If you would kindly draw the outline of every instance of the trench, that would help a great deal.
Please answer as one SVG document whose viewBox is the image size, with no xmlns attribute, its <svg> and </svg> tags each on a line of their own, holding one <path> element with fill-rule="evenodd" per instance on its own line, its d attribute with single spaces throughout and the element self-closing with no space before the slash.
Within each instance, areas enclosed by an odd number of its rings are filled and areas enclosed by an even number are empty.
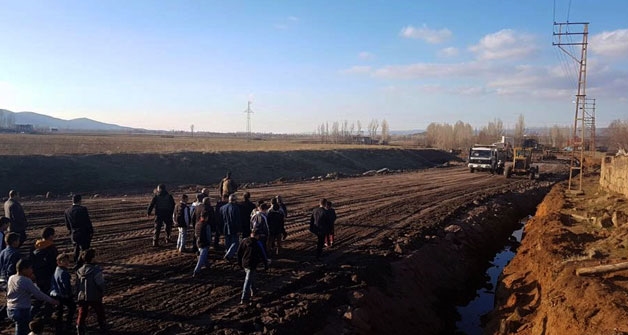
<svg viewBox="0 0 628 335">
<path fill-rule="evenodd" d="M 489 266 L 484 274 L 485 281 L 480 288 L 476 290 L 474 299 L 463 305 L 457 307 L 457 312 L 460 316 L 460 320 L 456 322 L 457 334 L 479 335 L 484 333 L 484 327 L 483 316 L 494 310 L 495 294 L 498 280 L 505 267 L 514 257 L 522 239 L 524 227 L 530 216 L 520 219 L 520 227 L 513 232 L 501 250 L 497 252 L 489 264 Z"/>
</svg>

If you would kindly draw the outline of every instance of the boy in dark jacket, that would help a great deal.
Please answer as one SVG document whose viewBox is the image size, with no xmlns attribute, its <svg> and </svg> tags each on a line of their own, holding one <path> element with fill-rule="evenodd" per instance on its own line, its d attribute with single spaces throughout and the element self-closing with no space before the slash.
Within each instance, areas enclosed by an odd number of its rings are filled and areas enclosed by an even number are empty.
<svg viewBox="0 0 628 335">
<path fill-rule="evenodd" d="M 71 283 L 71 278 L 68 269 L 70 265 L 70 255 L 65 253 L 57 256 L 56 260 L 57 264 L 54 275 L 51 281 L 51 287 L 50 296 L 58 300 L 59 304 L 56 310 L 56 334 L 65 334 L 71 332 L 71 327 L 76 308 L 76 304 L 73 297 L 73 291 Z M 64 305 L 68 307 L 68 314 L 64 328 L 63 318 Z"/>
<path fill-rule="evenodd" d="M 273 198 L 271 202 L 272 206 L 268 212 L 266 216 L 268 225 L 269 233 L 267 244 L 267 250 L 270 256 L 274 252 L 277 256 L 281 247 L 281 243 L 282 237 L 285 233 L 284 216 L 276 198 Z"/>
<path fill-rule="evenodd" d="M 0 282 L 6 283 L 11 275 L 16 274 L 16 266 L 17 262 L 21 259 L 21 255 L 18 248 L 20 243 L 20 235 L 17 233 L 8 233 L 5 237 L 6 248 L 0 252 Z"/>
<path fill-rule="evenodd" d="M 96 312 L 99 325 L 102 331 L 107 331 L 107 326 L 105 316 L 104 306 L 102 301 L 105 287 L 105 282 L 101 268 L 93 262 L 96 253 L 94 249 L 88 249 L 82 253 L 82 258 L 84 265 L 77 271 L 77 275 L 79 283 L 78 288 L 78 308 L 77 329 L 78 335 L 84 335 L 86 332 L 86 322 L 88 315 L 88 310 L 91 306 Z"/>
<path fill-rule="evenodd" d="M 153 208 L 155 209 L 154 231 L 153 240 L 153 246 L 158 246 L 158 241 L 162 225 L 165 225 L 166 239 L 166 243 L 170 243 L 171 241 L 170 237 L 173 223 L 172 217 L 173 215 L 175 204 L 173 197 L 168 193 L 164 184 L 159 184 L 156 189 L 156 193 L 152 199 L 147 211 L 147 216 L 151 215 Z"/>
<path fill-rule="evenodd" d="M 51 227 L 47 227 L 42 230 L 41 238 L 36 240 L 34 247 L 31 251 L 30 255 L 33 265 L 33 269 L 35 277 L 35 282 L 42 292 L 48 294 L 50 291 L 51 283 L 57 264 L 56 260 L 58 253 L 57 249 L 54 243 L 55 235 L 55 230 Z M 52 310 L 51 306 L 46 304 L 42 301 L 37 301 L 33 307 L 33 315 L 38 316 L 40 313 L 43 317 L 45 322 L 49 321 L 52 314 Z"/>
<path fill-rule="evenodd" d="M 333 247 L 334 241 L 334 230 L 335 222 L 337 218 L 336 212 L 331 201 L 327 201 L 326 208 L 329 218 L 329 228 L 327 233 L 325 236 L 325 247 Z"/>
<path fill-rule="evenodd" d="M 240 243 L 237 254 L 238 261 L 238 265 L 245 270 L 245 279 L 240 304 L 247 304 L 254 292 L 253 288 L 254 286 L 255 273 L 257 268 L 260 263 L 264 263 L 264 268 L 268 269 L 268 263 L 264 261 L 264 257 L 262 247 L 258 241 L 258 236 L 252 231 L 250 237 L 243 239 Z"/>
<path fill-rule="evenodd" d="M 203 266 L 208 265 L 208 259 L 209 247 L 211 243 L 211 226 L 210 224 L 214 218 L 214 214 L 209 197 L 203 198 L 203 204 L 196 207 L 192 218 L 196 221 L 195 228 L 196 244 L 199 250 L 199 257 L 193 273 L 193 277 L 197 276 L 200 272 Z"/>
</svg>

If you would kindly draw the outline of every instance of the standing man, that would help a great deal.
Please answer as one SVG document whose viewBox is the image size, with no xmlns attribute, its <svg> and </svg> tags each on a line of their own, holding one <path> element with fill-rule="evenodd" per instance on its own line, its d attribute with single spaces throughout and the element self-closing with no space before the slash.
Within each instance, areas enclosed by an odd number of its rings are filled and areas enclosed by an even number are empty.
<svg viewBox="0 0 628 335">
<path fill-rule="evenodd" d="M 321 257 L 324 244 L 325 235 L 329 232 L 330 223 L 329 212 L 326 210 L 327 200 L 323 198 L 319 203 L 319 207 L 315 208 L 311 216 L 310 225 L 310 231 L 317 236 L 316 255 L 317 261 Z"/>
<path fill-rule="evenodd" d="M 232 179 L 231 178 L 231 171 L 227 172 L 226 177 L 221 180 L 219 187 L 219 195 L 223 197 L 226 195 L 228 196 L 236 192 L 237 190 L 239 185 Z"/>
<path fill-rule="evenodd" d="M 240 209 L 237 203 L 237 198 L 235 194 L 229 195 L 229 203 L 220 208 L 220 216 L 222 217 L 223 225 L 223 231 L 225 235 L 225 245 L 226 251 L 224 259 L 230 260 L 235 256 L 239 242 L 239 237 L 238 235 L 241 230 L 241 222 Z"/>
<path fill-rule="evenodd" d="M 74 249 L 74 262 L 77 270 L 82 265 L 79 261 L 80 253 L 90 248 L 93 232 L 93 227 L 87 208 L 82 205 L 82 195 L 77 194 L 72 197 L 73 205 L 65 211 L 65 223 L 67 228 L 70 233 Z"/>
<path fill-rule="evenodd" d="M 328 231 L 326 235 L 325 236 L 325 247 L 333 247 L 334 241 L 334 228 L 337 217 L 335 209 L 333 207 L 332 201 L 327 201 L 326 209 L 329 215 L 329 223 L 330 223 Z"/>
<path fill-rule="evenodd" d="M 170 238 L 173 222 L 172 220 L 175 204 L 173 197 L 168 193 L 164 184 L 159 184 L 157 187 L 156 192 L 147 210 L 147 216 L 151 215 L 153 208 L 155 209 L 154 232 L 152 246 L 158 246 L 158 241 L 162 225 L 165 224 L 166 239 L 165 240 L 167 244 L 171 242 Z"/>
<path fill-rule="evenodd" d="M 9 190 L 9 198 L 4 204 L 4 209 L 5 217 L 9 218 L 11 221 L 9 225 L 8 231 L 18 233 L 20 236 L 20 241 L 19 245 L 21 246 L 26 239 L 26 235 L 25 231 L 28 224 L 24 211 L 19 201 L 19 193 L 14 190 Z"/>
<path fill-rule="evenodd" d="M 243 239 L 249 237 L 251 231 L 250 214 L 256 209 L 256 205 L 250 201 L 250 193 L 246 191 L 243 195 L 244 200 L 239 204 L 240 208 L 242 224 L 241 229 L 241 234 Z"/>
</svg>

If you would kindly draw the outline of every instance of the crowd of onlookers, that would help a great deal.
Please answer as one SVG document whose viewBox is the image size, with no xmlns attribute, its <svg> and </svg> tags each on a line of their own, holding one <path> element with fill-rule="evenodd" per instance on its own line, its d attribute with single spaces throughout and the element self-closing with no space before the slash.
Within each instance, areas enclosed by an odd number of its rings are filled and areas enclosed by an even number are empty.
<svg viewBox="0 0 628 335">
<path fill-rule="evenodd" d="M 73 244 L 73 253 L 59 253 L 55 244 L 55 228 L 45 227 L 27 255 L 22 255 L 21 248 L 26 239 L 27 218 L 19 201 L 19 193 L 11 189 L 8 200 L 4 204 L 5 216 L 0 218 L 0 290 L 6 291 L 6 312 L 0 312 L 0 318 L 6 316 L 15 323 L 15 335 L 40 334 L 44 324 L 54 324 L 56 334 L 86 333 L 86 320 L 90 308 L 95 311 L 101 331 L 106 332 L 108 327 L 102 302 L 105 286 L 102 269 L 94 263 L 96 251 L 90 247 L 94 231 L 90 217 L 80 195 L 73 195 L 73 205 L 64 212 L 65 223 Z M 238 186 L 229 174 L 219 182 L 218 193 L 221 199 L 213 205 L 207 188 L 196 194 L 193 203 L 185 193 L 176 202 L 163 184 L 159 184 L 147 209 L 147 215 L 154 213 L 152 246 L 159 246 L 161 230 L 165 230 L 165 243 L 172 243 L 172 229 L 177 228 L 176 250 L 181 253 L 188 252 L 197 254 L 197 263 L 192 272 L 192 277 L 199 277 L 203 269 L 210 266 L 209 249 L 224 250 L 223 260 L 236 263 L 246 271 L 240 304 L 247 304 L 255 293 L 255 274 L 259 267 L 268 268 L 272 262 L 271 258 L 280 254 L 283 242 L 288 236 L 285 226 L 288 210 L 281 196 L 275 196 L 268 202 L 261 200 L 253 204 L 249 192 L 244 192 L 242 201 L 238 201 L 236 193 Z M 336 214 L 331 202 L 323 198 L 311 214 L 309 230 L 317 236 L 315 258 L 320 259 L 324 247 L 334 245 L 334 225 Z M 78 315 L 74 323 L 77 308 Z"/>
</svg>

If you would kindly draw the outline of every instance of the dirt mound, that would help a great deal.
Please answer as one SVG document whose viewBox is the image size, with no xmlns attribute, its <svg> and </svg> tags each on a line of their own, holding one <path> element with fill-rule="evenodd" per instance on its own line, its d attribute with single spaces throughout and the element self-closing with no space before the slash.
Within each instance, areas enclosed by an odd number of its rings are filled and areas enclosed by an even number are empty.
<svg viewBox="0 0 628 335">
<path fill-rule="evenodd" d="M 315 176 L 325 176 L 330 173 L 338 175 L 351 175 L 360 174 L 366 171 L 387 168 L 393 170 L 412 170 L 433 167 L 459 158 L 445 152 L 437 150 L 387 149 L 349 149 L 345 150 L 316 151 L 224 152 L 203 153 L 199 152 L 184 152 L 172 154 L 120 154 L 33 156 L 0 156 L 2 163 L 0 167 L 0 185 L 19 190 L 24 194 L 59 194 L 71 192 L 95 192 L 141 190 L 150 189 L 160 182 L 173 186 L 188 184 L 192 181 L 202 185 L 211 185 L 217 183 L 227 171 L 233 171 L 234 179 L 243 184 L 252 182 L 261 183 L 279 180 L 298 180 Z"/>
<path fill-rule="evenodd" d="M 576 270 L 585 267 L 622 262 L 628 260 L 628 227 L 624 220 L 613 227 L 613 215 L 617 219 L 618 213 L 627 213 L 628 207 L 626 199 L 605 191 L 598 186 L 596 177 L 586 177 L 584 185 L 585 196 L 566 196 L 564 184 L 557 185 L 548 195 L 540 206 L 535 217 L 528 222 L 525 228 L 525 236 L 516 256 L 504 270 L 497 292 L 496 301 L 497 308 L 489 317 L 487 334 L 544 334 L 548 333 L 560 335 L 585 334 L 628 334 L 627 317 L 628 270 L 586 277 L 576 275 Z M 608 218 L 610 225 L 604 224 L 602 218 Z"/>
</svg>

